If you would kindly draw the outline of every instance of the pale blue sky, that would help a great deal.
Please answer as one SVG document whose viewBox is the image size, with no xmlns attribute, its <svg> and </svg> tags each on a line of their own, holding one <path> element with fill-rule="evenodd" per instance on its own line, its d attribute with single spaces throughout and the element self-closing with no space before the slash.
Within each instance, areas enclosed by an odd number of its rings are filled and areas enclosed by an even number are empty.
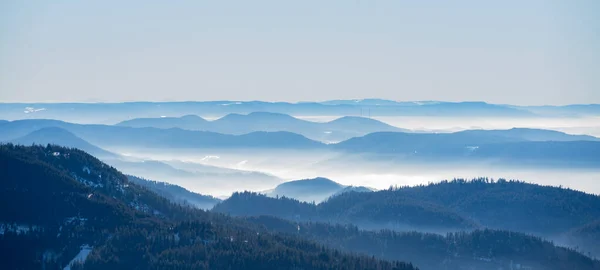
<svg viewBox="0 0 600 270">
<path fill-rule="evenodd" d="M 39 101 L 215 100 L 219 99 L 289 101 L 364 98 L 370 97 L 400 100 L 480 100 L 494 103 L 537 104 L 600 103 L 600 1 L 591 0 L 415 1 L 280 1 L 130 1 L 0 0 L 0 102 Z"/>
</svg>

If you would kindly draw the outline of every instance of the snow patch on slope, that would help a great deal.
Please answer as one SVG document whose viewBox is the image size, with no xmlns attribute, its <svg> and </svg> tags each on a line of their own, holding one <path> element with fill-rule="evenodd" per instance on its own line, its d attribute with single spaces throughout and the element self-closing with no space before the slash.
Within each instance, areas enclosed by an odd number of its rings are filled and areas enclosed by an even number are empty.
<svg viewBox="0 0 600 270">
<path fill-rule="evenodd" d="M 71 270 L 71 267 L 75 265 L 76 264 L 80 264 L 84 263 L 87 257 L 90 253 L 92 251 L 92 247 L 86 244 L 82 245 L 79 253 L 71 260 L 67 266 L 62 269 L 65 270 Z"/>
</svg>

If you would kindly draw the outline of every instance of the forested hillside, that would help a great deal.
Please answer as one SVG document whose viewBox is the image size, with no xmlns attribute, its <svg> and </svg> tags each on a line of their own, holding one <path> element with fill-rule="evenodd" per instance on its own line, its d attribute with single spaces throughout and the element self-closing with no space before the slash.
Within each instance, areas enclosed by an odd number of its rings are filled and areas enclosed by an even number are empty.
<svg viewBox="0 0 600 270">
<path fill-rule="evenodd" d="M 344 254 L 308 241 L 274 234 L 242 220 L 234 219 L 175 204 L 142 187 L 128 181 L 126 176 L 95 158 L 79 150 L 55 146 L 17 146 L 0 144 L 0 178 L 2 182 L 0 212 L 2 231 L 0 235 L 0 249 L 4 250 L 1 263 L 4 269 L 61 269 L 66 266 L 89 269 L 222 269 L 229 266 L 234 269 L 412 269 L 411 264 L 383 261 L 372 258 Z"/>
<path fill-rule="evenodd" d="M 557 243 L 573 248 L 594 257 L 600 256 L 598 249 L 598 227 L 595 222 L 600 215 L 600 196 L 559 187 L 542 186 L 519 181 L 493 180 L 482 178 L 468 181 L 460 179 L 420 186 L 392 188 L 375 192 L 352 192 L 340 194 L 318 204 L 303 203 L 289 198 L 272 198 L 248 192 L 234 194 L 230 198 L 215 206 L 214 211 L 237 216 L 252 216 L 269 215 L 300 222 L 313 221 L 356 225 L 363 229 L 390 229 L 400 231 L 414 231 L 443 233 L 486 228 L 526 233 L 557 241 Z"/>
<path fill-rule="evenodd" d="M 174 203 L 179 204 L 187 205 L 201 209 L 210 209 L 220 202 L 221 200 L 211 196 L 194 193 L 182 187 L 164 182 L 155 181 L 149 180 L 134 176 L 128 174 L 129 181 L 144 187 L 150 190 Z"/>
<path fill-rule="evenodd" d="M 237 215 L 272 215 L 288 218 L 292 217 L 302 220 L 317 220 L 344 223 L 362 224 L 368 221 L 381 227 L 392 224 L 411 226 L 418 226 L 420 230 L 428 228 L 435 228 L 448 230 L 485 227 L 545 235 L 552 235 L 565 232 L 593 221 L 600 215 L 600 196 L 559 187 L 542 186 L 519 181 L 495 180 L 482 178 L 471 180 L 459 179 L 411 187 L 402 187 L 373 192 L 351 192 L 339 194 L 317 205 L 302 203 L 286 198 L 271 198 L 251 193 L 237 193 L 214 208 L 215 211 Z"/>
<path fill-rule="evenodd" d="M 600 261 L 591 259 L 573 250 L 556 246 L 552 243 L 541 238 L 508 231 L 490 230 L 476 230 L 472 232 L 465 232 L 449 233 L 444 235 L 415 232 L 395 232 L 390 230 L 374 231 L 366 231 L 352 225 L 335 225 L 324 223 L 309 223 L 286 221 L 269 216 L 247 217 L 249 221 L 264 225 L 268 229 L 316 241 L 338 249 L 370 254 L 385 259 L 411 261 L 421 269 L 427 270 L 450 269 L 546 269 L 600 269 Z"/>
<path fill-rule="evenodd" d="M 234 193 L 231 197 L 214 207 L 212 211 L 238 216 L 247 216 L 270 215 L 288 219 L 303 221 L 317 221 L 350 224 L 357 224 L 364 228 L 380 229 L 384 228 L 410 230 L 418 228 L 422 230 L 437 231 L 475 229 L 478 225 L 471 220 L 462 216 L 443 206 L 407 198 L 399 198 L 395 200 L 386 200 L 384 204 L 379 205 L 373 202 L 359 203 L 354 204 L 351 197 L 344 194 L 361 194 L 367 192 L 350 192 L 341 194 L 319 204 L 307 203 L 285 197 L 273 198 L 250 192 Z"/>
</svg>

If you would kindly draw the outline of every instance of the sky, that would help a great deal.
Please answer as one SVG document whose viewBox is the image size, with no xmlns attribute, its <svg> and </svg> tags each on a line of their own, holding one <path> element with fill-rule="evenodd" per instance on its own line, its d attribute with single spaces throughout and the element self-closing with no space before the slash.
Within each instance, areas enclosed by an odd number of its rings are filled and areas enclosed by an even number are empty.
<svg viewBox="0 0 600 270">
<path fill-rule="evenodd" d="M 557 105 L 577 103 L 600 103 L 600 0 L 515 0 L 493 1 L 467 0 L 445 1 L 422 0 L 358 1 L 345 0 L 261 1 L 153 1 L 131 1 L 3 0 L 0 4 L 0 102 L 89 102 L 215 100 L 315 101 L 334 99 L 380 98 L 404 101 L 419 100 L 470 101 L 523 105 Z"/>
</svg>

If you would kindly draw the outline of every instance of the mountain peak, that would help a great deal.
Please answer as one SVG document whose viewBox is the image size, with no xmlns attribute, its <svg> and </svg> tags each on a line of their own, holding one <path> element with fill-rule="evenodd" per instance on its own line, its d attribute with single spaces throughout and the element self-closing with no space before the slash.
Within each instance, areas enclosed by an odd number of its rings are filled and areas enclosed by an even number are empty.
<svg viewBox="0 0 600 270">
<path fill-rule="evenodd" d="M 320 177 L 316 178 L 297 180 L 286 182 L 279 185 L 275 188 L 271 194 L 273 196 L 284 196 L 293 198 L 304 201 L 320 201 L 325 199 L 335 193 L 344 188 L 344 186 L 336 182 L 326 178 Z"/>
<path fill-rule="evenodd" d="M 243 120 L 247 122 L 248 118 L 256 119 L 283 120 L 300 120 L 296 118 L 287 114 L 268 112 L 256 111 L 258 112 L 252 112 L 248 114 L 244 114 L 232 113 L 226 115 L 219 119 L 218 119 L 214 121 L 233 120 Z"/>
<path fill-rule="evenodd" d="M 180 119 L 185 120 L 195 120 L 202 121 L 206 122 L 207 120 L 197 115 L 184 115 L 180 117 Z"/>
<path fill-rule="evenodd" d="M 45 127 L 30 133 L 11 142 L 16 144 L 27 145 L 37 144 L 40 145 L 53 144 L 68 147 L 77 148 L 96 156 L 101 157 L 116 157 L 116 154 L 110 152 L 93 145 L 77 136 L 69 131 L 59 127 Z"/>
</svg>

